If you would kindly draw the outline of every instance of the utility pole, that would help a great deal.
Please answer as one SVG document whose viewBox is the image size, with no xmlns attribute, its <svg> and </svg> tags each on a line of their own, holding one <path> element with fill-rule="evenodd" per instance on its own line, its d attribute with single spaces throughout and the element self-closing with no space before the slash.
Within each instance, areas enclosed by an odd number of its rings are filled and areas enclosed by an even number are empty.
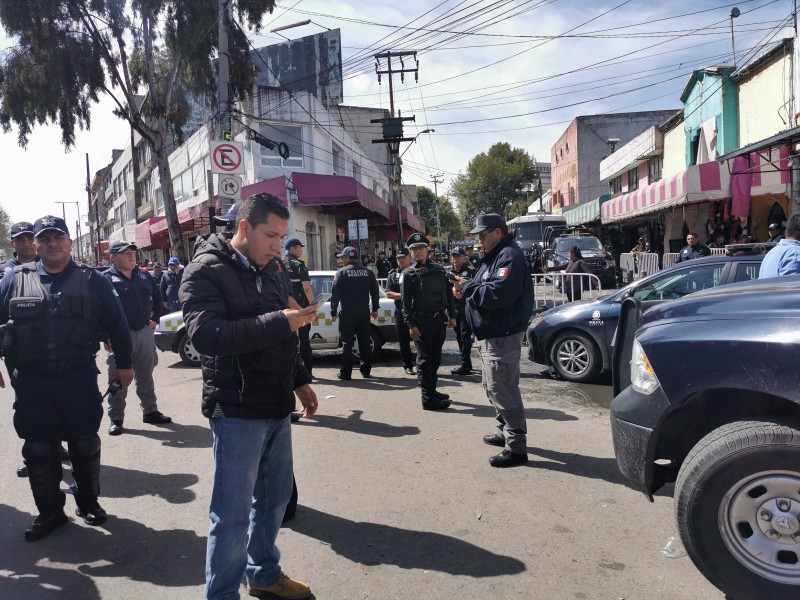
<svg viewBox="0 0 800 600">
<path fill-rule="evenodd" d="M 229 71 L 228 37 L 230 22 L 230 0 L 219 0 L 219 28 L 218 35 L 219 39 L 218 50 L 219 67 L 218 90 L 218 108 L 220 116 L 220 129 L 221 139 L 229 141 L 231 134 L 231 118 L 229 94 L 229 82 L 230 78 Z"/>
<path fill-rule="evenodd" d="M 92 201 L 91 184 L 90 177 L 89 154 L 86 152 L 86 180 L 87 202 L 87 213 L 91 215 Z M 93 254 L 95 263 L 95 267 L 100 265 L 98 252 L 99 250 L 99 239 L 96 238 L 94 228 L 91 227 L 91 216 L 89 216 L 89 224 L 90 242 L 93 247 Z M 98 228 L 100 223 L 95 223 Z M 99 238 L 99 230 L 97 238 Z"/>
<path fill-rule="evenodd" d="M 399 143 L 416 139 L 403 137 L 403 121 L 415 121 L 415 117 L 395 117 L 393 90 L 393 75 L 400 73 L 402 83 L 406 73 L 414 73 L 416 82 L 418 79 L 418 64 L 415 51 L 394 52 L 388 51 L 374 55 L 376 62 L 376 72 L 378 76 L 378 81 L 380 85 L 382 75 L 388 75 L 390 103 L 390 118 L 372 120 L 373 124 L 380 121 L 383 125 L 383 139 L 371 141 L 375 143 L 387 143 L 392 159 L 392 168 L 391 181 L 393 198 L 397 213 L 397 235 L 398 247 L 404 246 L 403 231 L 401 188 L 402 169 L 399 154 Z M 414 68 L 405 68 L 403 57 L 413 56 L 415 64 Z M 380 61 L 386 59 L 387 70 L 380 70 Z M 396 57 L 400 62 L 400 69 L 394 69 L 393 61 Z"/>
<path fill-rule="evenodd" d="M 439 207 L 438 186 L 437 188 L 438 183 L 442 183 L 444 181 L 443 177 L 440 173 L 439 175 L 434 175 L 430 181 L 434 184 L 435 192 L 435 204 L 434 202 L 435 210 L 436 221 L 437 231 L 437 241 L 439 248 L 438 254 L 441 258 L 441 237 L 440 220 Z"/>
</svg>

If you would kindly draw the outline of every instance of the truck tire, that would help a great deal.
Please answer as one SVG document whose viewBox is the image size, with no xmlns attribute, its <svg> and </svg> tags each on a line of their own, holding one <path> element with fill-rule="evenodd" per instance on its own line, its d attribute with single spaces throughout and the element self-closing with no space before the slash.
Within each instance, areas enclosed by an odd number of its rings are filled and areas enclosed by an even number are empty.
<svg viewBox="0 0 800 600">
<path fill-rule="evenodd" d="M 711 583 L 735 600 L 773 600 L 800 597 L 800 425 L 795 421 L 777 419 L 773 421 L 740 421 L 727 424 L 709 433 L 695 446 L 682 464 L 675 487 L 675 512 L 680 536 L 689 556 L 700 571 Z"/>
<path fill-rule="evenodd" d="M 585 334 L 575 331 L 570 331 L 557 336 L 550 349 L 550 362 L 562 378 L 568 381 L 579 383 L 585 383 L 594 380 L 598 375 L 602 366 L 602 360 L 599 350 L 592 340 Z"/>
</svg>

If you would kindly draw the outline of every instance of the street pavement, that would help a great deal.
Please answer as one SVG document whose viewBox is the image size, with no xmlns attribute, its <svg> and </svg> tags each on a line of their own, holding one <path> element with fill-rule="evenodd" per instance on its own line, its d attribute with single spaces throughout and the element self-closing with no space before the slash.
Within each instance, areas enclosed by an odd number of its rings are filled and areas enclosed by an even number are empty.
<svg viewBox="0 0 800 600">
<path fill-rule="evenodd" d="M 491 469 L 487 459 L 499 449 L 482 444 L 481 436 L 494 430 L 493 411 L 485 398 L 479 375 L 457 378 L 446 375 L 458 362 L 452 338 L 447 344 L 439 383 L 454 401 L 450 411 L 422 412 L 415 379 L 403 374 L 397 347 L 387 346 L 373 371 L 376 380 L 337 381 L 338 354 L 328 352 L 317 356 L 314 387 L 321 403 L 318 415 L 293 425 L 295 469 L 300 501 L 297 516 L 278 536 L 284 572 L 309 583 L 317 599 L 446 599 L 719 599 L 724 596 L 704 580 L 688 558 L 668 559 L 659 552 L 675 529 L 670 488 L 661 491 L 653 504 L 626 485 L 614 462 L 609 422 L 610 386 L 576 385 L 540 377 L 541 368 L 523 359 L 522 385 L 528 420 L 529 465 L 505 470 Z M 22 446 L 12 427 L 12 391 L 0 390 L 0 447 L 6 460 L 0 474 L 0 596 L 3 600 L 194 599 L 202 598 L 208 507 L 212 478 L 211 432 L 200 412 L 200 370 L 182 366 L 176 354 L 162 353 L 156 374 L 159 408 L 176 422 L 162 427 L 143 424 L 134 393 L 129 394 L 124 435 L 109 438 L 106 419 L 102 425 L 103 461 L 101 504 L 111 516 L 105 525 L 93 529 L 74 516 L 74 499 L 66 498 L 70 522 L 45 540 L 26 544 L 22 534 L 36 513 L 26 480 L 15 477 Z M 73 481 L 66 468 L 64 488 Z"/>
</svg>

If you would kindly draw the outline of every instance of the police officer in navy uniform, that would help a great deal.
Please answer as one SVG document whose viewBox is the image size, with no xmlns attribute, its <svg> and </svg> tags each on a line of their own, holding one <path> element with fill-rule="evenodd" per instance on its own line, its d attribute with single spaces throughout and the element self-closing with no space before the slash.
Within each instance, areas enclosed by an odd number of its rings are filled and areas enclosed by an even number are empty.
<svg viewBox="0 0 800 600">
<path fill-rule="evenodd" d="M 341 361 L 341 368 L 337 376 L 340 380 L 351 380 L 354 337 L 358 342 L 361 375 L 365 378 L 371 378 L 371 366 L 370 321 L 377 318 L 380 298 L 377 280 L 374 273 L 368 268 L 358 261 L 358 254 L 356 248 L 348 246 L 336 258 L 341 258 L 344 266 L 336 274 L 332 288 L 331 307 L 331 315 L 334 323 L 339 317 L 339 303 L 342 305 L 339 329 L 343 347 Z"/>
<path fill-rule="evenodd" d="M 405 373 L 411 375 L 415 374 L 414 367 L 414 356 L 411 350 L 411 339 L 408 326 L 406 324 L 402 312 L 402 298 L 401 293 L 400 278 L 402 271 L 411 266 L 411 260 L 409 252 L 406 248 L 400 248 L 397 252 L 396 257 L 399 268 L 391 270 L 388 274 L 386 291 L 387 296 L 395 302 L 394 320 L 404 367 Z"/>
<path fill-rule="evenodd" d="M 307 307 L 314 298 L 314 293 L 311 285 L 309 272 L 304 262 L 300 260 L 305 244 L 296 238 L 291 238 L 284 244 L 285 252 L 283 263 L 291 283 L 290 294 L 301 308 Z M 312 375 L 313 363 L 310 339 L 310 333 L 311 323 L 298 329 L 299 341 L 299 349 L 302 360 L 308 372 Z"/>
<path fill-rule="evenodd" d="M 133 345 L 132 366 L 135 376 L 137 393 L 143 413 L 142 422 L 149 424 L 161 425 L 171 423 L 172 419 L 158 410 L 153 371 L 158 362 L 155 346 L 154 335 L 162 310 L 161 294 L 158 286 L 150 274 L 138 268 L 136 256 L 137 248 L 135 244 L 121 241 L 112 244 L 108 250 L 114 265 L 104 273 L 118 295 L 127 321 L 130 336 Z M 108 431 L 109 435 L 119 435 L 123 433 L 124 412 L 126 407 L 127 389 L 110 396 L 108 413 L 111 424 Z M 116 348 L 112 346 L 107 362 L 110 373 L 116 370 Z"/>
<path fill-rule="evenodd" d="M 710 256 L 711 252 L 708 247 L 702 244 L 699 240 L 696 233 L 690 232 L 686 237 L 687 245 L 677 254 L 676 263 L 684 262 L 690 260 L 703 257 Z"/>
<path fill-rule="evenodd" d="M 384 279 L 388 278 L 388 274 L 392 269 L 392 265 L 390 261 L 386 258 L 386 254 L 384 250 L 381 250 L 378 255 L 378 259 L 376 260 L 375 265 L 378 279 Z"/>
<path fill-rule="evenodd" d="M 35 251 L 34 245 L 33 224 L 23 221 L 12 225 L 9 232 L 10 244 L 14 251 L 12 258 L 0 264 L 0 278 L 2 278 L 6 270 L 11 269 L 18 265 L 39 260 Z"/>
<path fill-rule="evenodd" d="M 455 331 L 461 359 L 461 364 L 458 368 L 451 370 L 451 375 L 468 375 L 472 372 L 471 352 L 473 343 L 471 330 L 465 316 L 465 299 L 455 299 L 456 321 Z M 452 265 L 450 272 L 455 276 L 469 280 L 475 275 L 476 270 L 466 258 L 466 254 L 463 248 L 457 247 L 451 251 Z"/>
<path fill-rule="evenodd" d="M 100 340 L 109 337 L 118 355 L 118 368 L 109 375 L 125 388 L 133 378 L 131 366 L 131 342 L 125 317 L 112 287 L 98 272 L 88 266 L 76 264 L 71 258 L 72 243 L 66 223 L 60 218 L 46 215 L 34 223 L 35 246 L 40 262 L 21 265 L 6 273 L 0 285 L 0 322 L 5 324 L 0 348 L 16 395 L 14 425 L 19 437 L 25 440 L 22 451 L 29 470 L 29 482 L 39 514 L 25 533 L 26 540 L 33 541 L 43 538 L 68 521 L 64 508 L 66 498 L 60 487 L 62 469 L 58 449 L 62 439 L 67 442 L 75 483 L 76 514 L 90 525 L 99 525 L 106 521 L 106 514 L 99 504 L 100 439 L 97 434 L 103 414 L 95 360 Z M 6 385 L 0 374 L 0 387 Z"/>
<path fill-rule="evenodd" d="M 480 267 L 481 262 L 481 258 L 480 253 L 478 248 L 474 248 L 472 256 L 469 257 L 469 261 L 476 270 Z"/>
<path fill-rule="evenodd" d="M 416 361 L 418 384 L 421 389 L 422 407 L 426 410 L 444 410 L 450 406 L 449 395 L 437 391 L 437 373 L 441 359 L 442 347 L 445 341 L 447 325 L 454 328 L 456 324 L 454 300 L 451 287 L 448 282 L 445 269 L 441 265 L 427 261 L 428 243 L 424 235 L 417 233 L 408 237 L 407 244 L 413 259 L 412 265 L 403 272 L 400 279 L 403 316 L 416 347 L 417 355 Z"/>
</svg>

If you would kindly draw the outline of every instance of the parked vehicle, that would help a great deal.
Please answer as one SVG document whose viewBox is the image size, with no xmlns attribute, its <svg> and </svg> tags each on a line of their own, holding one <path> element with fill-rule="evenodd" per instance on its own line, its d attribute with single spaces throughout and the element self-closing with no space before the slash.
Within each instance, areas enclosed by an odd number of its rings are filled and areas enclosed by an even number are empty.
<svg viewBox="0 0 800 600">
<path fill-rule="evenodd" d="M 615 397 L 611 406 L 611 427 L 617 463 L 623 475 L 652 501 L 652 495 L 666 482 L 675 481 L 675 513 L 681 541 L 693 562 L 708 580 L 733 599 L 783 600 L 800 597 L 800 371 L 796 362 L 800 352 L 800 275 L 746 282 L 703 291 L 644 311 L 645 302 L 635 297 L 623 302 L 613 359 Z"/>
<path fill-rule="evenodd" d="M 676 299 L 699 290 L 757 278 L 763 254 L 747 253 L 731 256 L 719 255 L 678 264 L 636 281 L 617 291 L 596 300 L 573 302 L 547 310 L 534 319 L 527 331 L 528 357 L 533 362 L 554 367 L 562 378 L 575 382 L 589 382 L 611 369 L 611 346 L 617 326 L 622 301 L 630 297 L 636 298 L 646 306 L 658 301 Z"/>
<path fill-rule="evenodd" d="M 598 277 L 603 287 L 613 289 L 616 285 L 616 262 L 611 253 L 606 250 L 598 238 L 588 234 L 573 231 L 569 231 L 552 238 L 545 252 L 545 266 L 549 268 L 568 262 L 569 258 L 569 250 L 576 245 L 581 251 L 584 265 L 590 272 Z"/>
<path fill-rule="evenodd" d="M 155 332 L 156 346 L 163 351 L 177 352 L 185 364 L 200 367 L 200 356 L 194 348 L 186 332 L 181 310 L 161 317 L 159 324 Z M 379 288 L 380 296 L 378 318 L 371 323 L 370 334 L 371 349 L 375 358 L 378 354 L 385 342 L 397 342 L 397 336 L 394 319 L 394 302 L 387 297 L 383 289 Z M 317 319 L 311 324 L 310 339 L 313 350 L 335 349 L 341 347 L 338 324 L 331 321 L 330 301 L 321 306 Z M 335 271 L 310 271 L 311 284 L 315 295 L 322 293 L 331 293 Z M 354 346 L 354 353 L 358 356 L 358 346 L 357 341 Z"/>
</svg>

